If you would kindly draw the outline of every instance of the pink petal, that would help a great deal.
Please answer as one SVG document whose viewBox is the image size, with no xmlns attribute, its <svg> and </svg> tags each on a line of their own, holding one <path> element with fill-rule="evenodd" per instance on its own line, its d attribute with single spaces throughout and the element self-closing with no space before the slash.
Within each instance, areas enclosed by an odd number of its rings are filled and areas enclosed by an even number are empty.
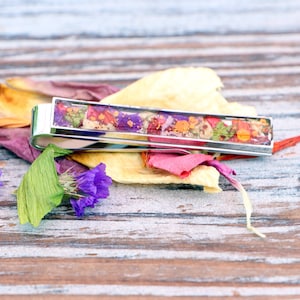
<svg viewBox="0 0 300 300">
<path fill-rule="evenodd" d="M 31 146 L 29 142 L 30 136 L 30 127 L 25 127 L 23 128 L 0 128 L 0 145 L 9 150 L 15 154 L 19 157 L 31 163 L 39 156 L 40 153 L 41 152 Z M 88 168 L 74 161 L 69 160 L 66 158 L 60 158 L 57 163 L 57 167 L 58 173 L 62 173 L 69 169 L 72 169 L 72 171 L 79 173 L 86 171 Z"/>
<path fill-rule="evenodd" d="M 14 82 L 18 83 L 17 87 L 19 86 L 23 89 L 35 92 L 38 92 L 45 95 L 86 100 L 94 101 L 92 100 L 100 100 L 107 96 L 116 92 L 120 89 L 111 85 L 100 83 L 99 84 L 93 83 L 72 82 L 64 81 L 43 81 L 35 80 L 26 77 L 24 78 L 18 78 L 12 79 L 7 83 L 11 83 L 14 87 Z"/>
<path fill-rule="evenodd" d="M 0 128 L 0 145 L 9 150 L 15 154 L 19 157 L 29 162 L 33 162 L 37 157 L 40 153 L 39 151 L 29 145 L 30 128 L 29 127 L 26 127 L 22 128 Z"/>
<path fill-rule="evenodd" d="M 230 175 L 236 175 L 236 172 L 232 169 L 226 165 L 222 163 L 217 160 L 206 161 L 206 165 L 214 167 L 218 170 L 220 174 L 224 176 L 224 177 L 230 181 L 231 177 Z"/>
<path fill-rule="evenodd" d="M 63 82 L 53 81 L 48 83 L 52 84 L 51 85 L 50 92 L 52 96 L 54 91 L 61 93 L 64 93 L 64 96 L 60 95 L 56 95 L 58 96 L 86 100 L 100 100 L 107 96 L 119 91 L 119 88 L 111 85 L 105 84 L 82 83 L 76 82 Z"/>
<path fill-rule="evenodd" d="M 169 172 L 182 178 L 189 176 L 190 172 L 196 167 L 201 164 L 205 162 L 213 160 L 213 156 L 202 154 L 192 154 L 182 155 L 174 154 L 156 153 L 152 153 L 154 154 L 149 154 L 147 163 L 149 167 L 158 168 Z"/>
</svg>

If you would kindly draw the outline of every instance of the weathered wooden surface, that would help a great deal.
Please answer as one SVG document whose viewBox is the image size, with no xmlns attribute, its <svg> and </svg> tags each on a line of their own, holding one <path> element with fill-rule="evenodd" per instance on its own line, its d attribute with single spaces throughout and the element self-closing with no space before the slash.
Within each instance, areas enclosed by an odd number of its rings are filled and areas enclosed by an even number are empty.
<svg viewBox="0 0 300 300">
<path fill-rule="evenodd" d="M 159 0 L 155 1 L 143 0 L 117 0 L 113 1 L 107 0 L 91 0 L 87 2 L 83 0 L 42 0 L 38 1 L 22 0 L 1 0 L 0 21 L 0 36 L 6 37 L 19 37 L 23 36 L 40 38 L 61 37 L 66 35 L 104 37 L 187 35 L 198 33 L 219 33 L 272 32 L 299 32 L 300 28 L 299 18 L 300 2 L 296 0 L 283 0 L 279 1 L 269 0 L 253 0 L 249 1 L 231 0 L 212 0 L 208 1 L 190 0 L 180 0 L 175 2 L 171 0 Z"/>
<path fill-rule="evenodd" d="M 260 239 L 245 229 L 245 216 L 240 194 L 221 178 L 220 184 L 224 191 L 218 194 L 206 194 L 198 189 L 177 188 L 173 186 L 147 186 L 114 184 L 109 198 L 81 220 L 76 219 L 69 208 L 61 207 L 49 214 L 37 229 L 27 226 L 21 226 L 18 222 L 15 197 L 11 194 L 30 165 L 0 147 L 0 167 L 3 171 L 2 180 L 4 184 L 0 191 L 0 290 L 1 300 L 13 294 L 18 299 L 30 299 L 44 297 L 52 300 L 59 295 L 67 299 L 78 295 L 95 297 L 101 295 L 101 300 L 122 297 L 129 299 L 166 299 L 175 296 L 184 297 L 238 299 L 246 298 L 257 299 L 300 299 L 300 249 L 299 164 L 300 150 L 299 145 L 267 158 L 251 159 L 227 162 L 237 171 L 237 176 L 248 192 L 254 207 L 253 224 L 267 235 L 267 239 Z M 275 139 L 279 140 L 299 134 L 300 60 L 300 34 L 286 31 L 282 33 L 265 33 L 194 35 L 186 36 L 101 38 L 70 36 L 42 39 L 24 37 L 0 40 L 0 80 L 14 76 L 31 76 L 42 79 L 77 80 L 115 84 L 122 87 L 151 72 L 175 66 L 205 66 L 213 68 L 224 81 L 224 95 L 230 100 L 256 106 L 259 113 L 274 117 Z"/>
</svg>

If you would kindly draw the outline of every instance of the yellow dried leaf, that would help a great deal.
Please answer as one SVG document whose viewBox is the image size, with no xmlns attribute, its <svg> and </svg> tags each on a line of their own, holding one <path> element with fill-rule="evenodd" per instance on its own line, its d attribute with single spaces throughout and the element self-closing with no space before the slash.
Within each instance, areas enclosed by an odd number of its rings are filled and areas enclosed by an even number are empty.
<svg viewBox="0 0 300 300">
<path fill-rule="evenodd" d="M 17 128 L 29 126 L 30 124 L 29 120 L 20 118 L 8 117 L 4 117 L 6 118 L 0 118 L 0 127 L 5 128 Z"/>
<path fill-rule="evenodd" d="M 3 84 L 0 84 L 0 119 L 3 118 L 1 121 L 1 126 L 10 127 L 22 127 L 30 124 L 31 120 L 31 111 L 34 106 L 38 104 L 50 101 L 49 98 L 36 93 L 28 92 L 14 89 L 10 88 Z"/>
<path fill-rule="evenodd" d="M 0 118 L 6 118 L 0 123 L 6 127 L 14 126 L 12 127 L 18 127 L 18 123 L 21 128 L 25 125 L 29 125 L 31 121 L 31 110 L 35 105 L 49 101 L 49 97 L 42 96 L 39 94 L 17 90 L 10 88 L 3 84 L 0 84 Z"/>
<path fill-rule="evenodd" d="M 187 68 L 178 67 L 156 72 L 138 80 L 122 90 L 103 99 L 101 103 L 143 106 L 168 109 L 192 111 L 202 113 L 230 114 L 243 115 L 256 115 L 256 111 L 254 107 L 242 105 L 235 102 L 230 103 L 222 96 L 221 91 L 223 85 L 220 79 L 212 69 L 206 68 L 187 67 Z"/>
</svg>

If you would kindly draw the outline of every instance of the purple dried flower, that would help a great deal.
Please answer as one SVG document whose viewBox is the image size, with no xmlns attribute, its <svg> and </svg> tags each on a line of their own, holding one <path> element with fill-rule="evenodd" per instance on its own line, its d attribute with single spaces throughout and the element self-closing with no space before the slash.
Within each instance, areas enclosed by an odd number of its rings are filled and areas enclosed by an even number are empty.
<svg viewBox="0 0 300 300">
<path fill-rule="evenodd" d="M 171 114 L 172 117 L 176 120 L 184 120 L 188 121 L 189 119 L 189 115 L 181 114 Z"/>
<path fill-rule="evenodd" d="M 70 197 L 70 202 L 77 216 L 79 217 L 84 215 L 84 209 L 87 207 L 94 207 L 96 203 L 100 202 L 100 199 L 107 198 L 109 194 L 109 187 L 112 183 L 112 179 L 106 175 L 105 171 L 106 165 L 101 163 L 93 169 L 87 171 L 80 174 L 71 174 L 67 172 L 60 175 L 60 182 L 65 190 L 65 195 Z"/>
<path fill-rule="evenodd" d="M 66 113 L 66 108 L 62 103 L 58 103 L 55 107 L 54 116 L 54 124 L 58 126 L 65 127 L 66 127 L 70 126 L 70 122 L 69 122 L 65 119 Z"/>
<path fill-rule="evenodd" d="M 143 122 L 141 117 L 137 114 L 129 114 L 123 113 L 119 115 L 118 120 L 118 129 L 121 131 L 137 132 L 138 131 L 142 128 Z"/>
<path fill-rule="evenodd" d="M 95 204 L 99 202 L 99 199 L 96 198 L 92 196 L 87 196 L 89 197 L 83 197 L 78 199 L 72 198 L 71 197 L 70 202 L 74 210 L 77 217 L 82 217 L 84 214 L 84 209 L 87 207 L 92 207 L 92 209 L 95 205 Z"/>
<path fill-rule="evenodd" d="M 87 171 L 82 173 L 77 176 L 76 177 L 78 188 L 84 193 L 91 196 L 98 198 L 106 198 L 109 194 L 109 187 L 112 183 L 112 181 L 110 177 L 106 176 L 105 169 L 106 168 L 105 164 L 101 163 L 93 169 Z"/>
</svg>

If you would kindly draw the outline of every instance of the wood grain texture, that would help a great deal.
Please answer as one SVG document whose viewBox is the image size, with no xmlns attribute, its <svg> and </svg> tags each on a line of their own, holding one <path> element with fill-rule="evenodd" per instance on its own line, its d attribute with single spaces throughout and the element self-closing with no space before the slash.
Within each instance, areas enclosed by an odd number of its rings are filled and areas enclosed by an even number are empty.
<svg viewBox="0 0 300 300">
<path fill-rule="evenodd" d="M 0 189 L 0 299 L 100 299 L 170 299 L 176 297 L 183 299 L 300 299 L 300 243 L 299 168 L 300 148 L 298 144 L 271 157 L 230 161 L 226 163 L 236 170 L 238 179 L 245 187 L 253 203 L 253 224 L 268 237 L 262 240 L 245 229 L 245 216 L 241 196 L 223 177 L 220 182 L 223 192 L 216 194 L 207 194 L 195 187 L 129 185 L 113 184 L 109 198 L 92 210 L 88 210 L 84 218 L 78 220 L 68 206 L 61 206 L 48 215 L 38 228 L 19 224 L 14 193 L 29 165 L 5 149 L 0 147 L 0 167 L 3 171 L 1 178 L 4 184 Z M 228 100 L 256 106 L 258 113 L 273 116 L 275 140 L 299 135 L 300 98 L 300 36 L 299 32 L 263 30 L 259 32 L 198 34 L 177 36 L 100 37 L 79 35 L 28 37 L 0 38 L 0 81 L 17 76 L 30 76 L 38 79 L 67 80 L 108 83 L 123 87 L 143 76 L 159 70 L 177 66 L 204 66 L 213 68 L 224 82 L 224 95 Z"/>
<path fill-rule="evenodd" d="M 189 35 L 197 33 L 208 33 L 261 32 L 298 32 L 300 28 L 299 19 L 300 1 L 290 0 L 279 1 L 267 0 L 253 0 L 249 1 L 229 0 L 212 0 L 208 1 L 188 0 L 180 0 L 175 2 L 171 0 L 158 1 L 138 0 L 113 0 L 89 0 L 88 4 L 83 0 L 42 0 L 38 1 L 18 0 L 2 0 L 0 15 L 0 36 L 18 37 L 23 36 L 43 38 L 54 37 L 61 37 L 73 35 L 107 37 L 185 35 Z"/>
</svg>

